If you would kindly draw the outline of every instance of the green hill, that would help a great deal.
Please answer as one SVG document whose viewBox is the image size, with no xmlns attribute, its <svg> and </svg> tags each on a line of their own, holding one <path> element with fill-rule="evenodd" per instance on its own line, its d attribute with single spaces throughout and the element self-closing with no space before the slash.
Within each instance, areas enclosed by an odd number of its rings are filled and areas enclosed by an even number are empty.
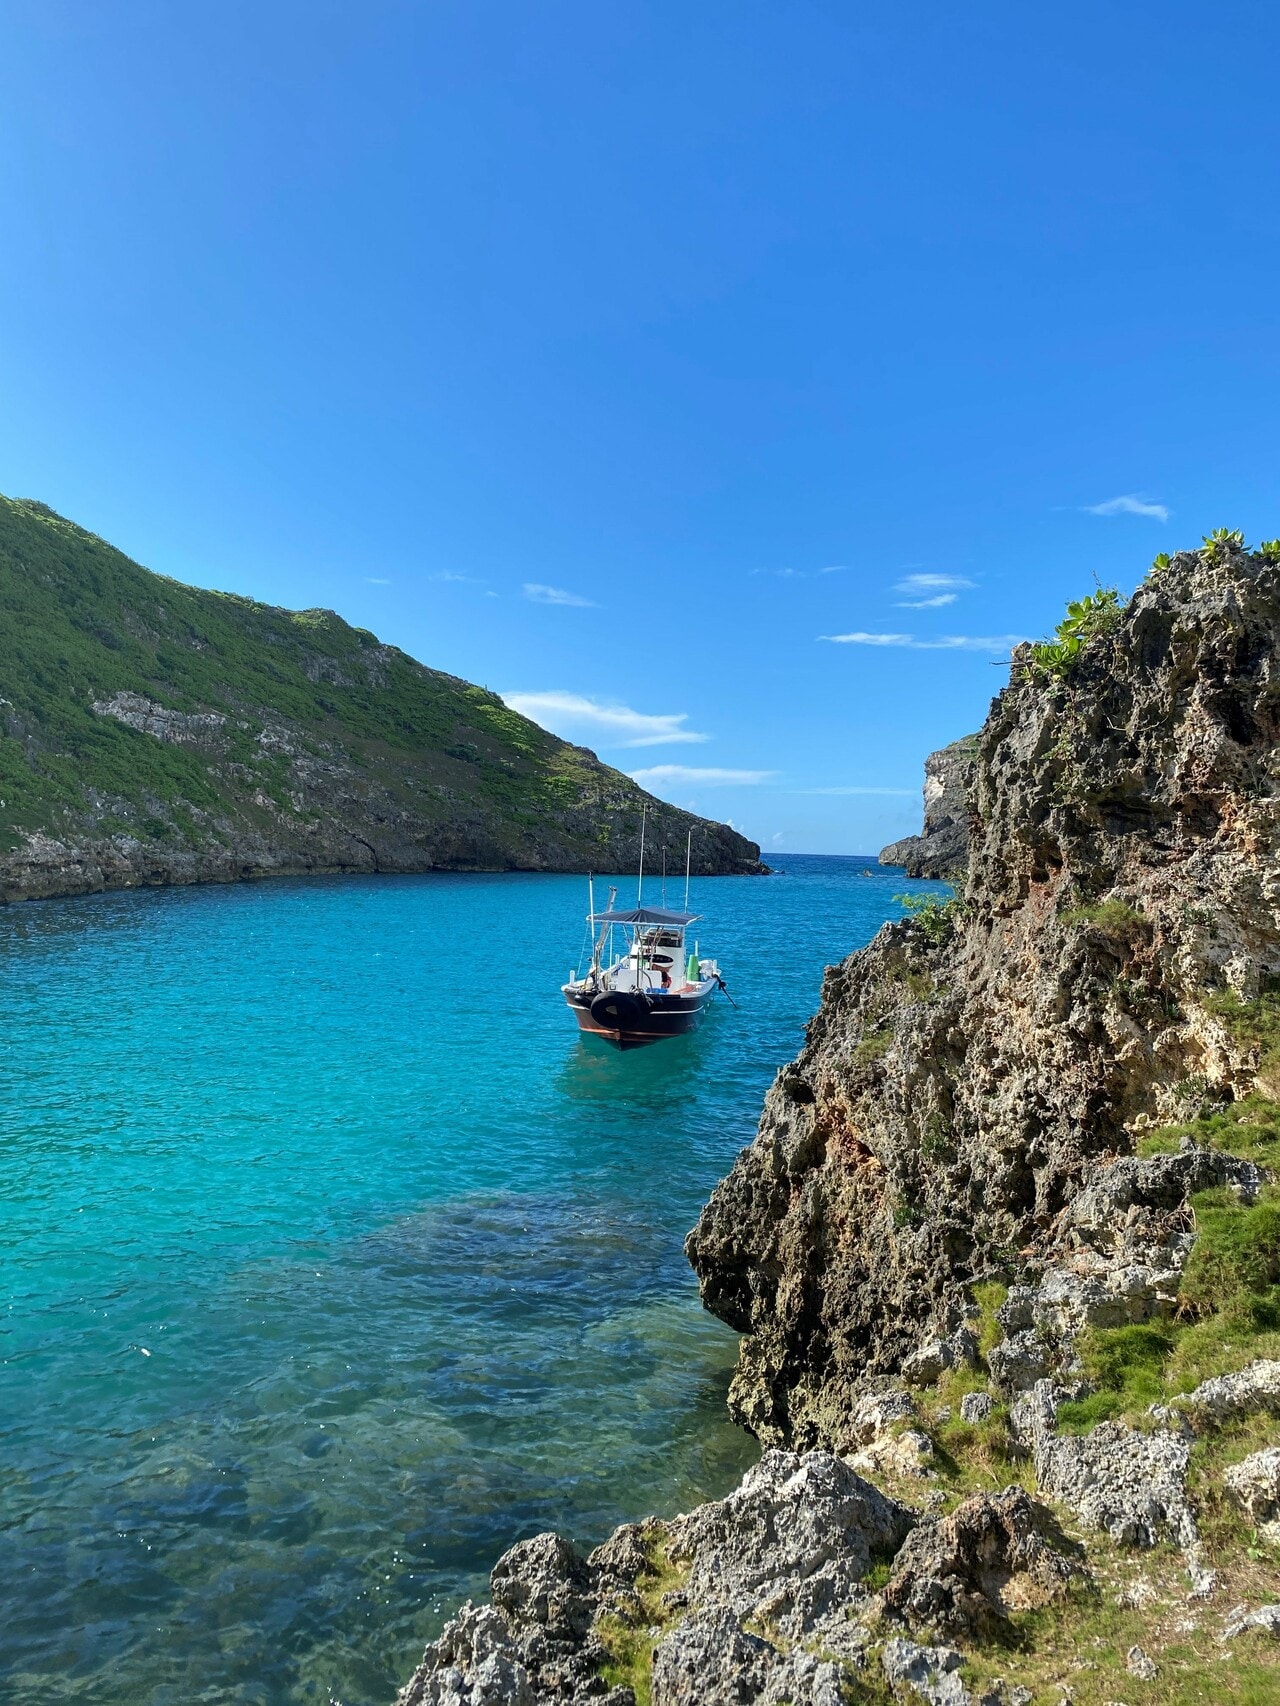
<svg viewBox="0 0 1280 1706">
<path fill-rule="evenodd" d="M 508 709 L 495 694 L 428 667 L 327 610 L 295 612 L 188 586 L 150 572 L 40 503 L 0 498 L 0 899 L 301 872 L 463 870 L 632 871 L 638 859 L 641 807 L 648 805 L 652 862 L 681 868 L 690 827 L 695 872 L 713 874 L 758 870 L 759 849 L 731 829 L 655 801 L 625 776 Z"/>
</svg>

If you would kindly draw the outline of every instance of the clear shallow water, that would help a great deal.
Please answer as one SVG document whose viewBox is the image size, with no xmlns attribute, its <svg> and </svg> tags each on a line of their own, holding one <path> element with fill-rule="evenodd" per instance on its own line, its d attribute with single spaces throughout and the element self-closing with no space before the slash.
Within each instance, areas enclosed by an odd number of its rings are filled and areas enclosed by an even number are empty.
<svg viewBox="0 0 1280 1706">
<path fill-rule="evenodd" d="M 17 1705 L 188 1706 L 190 1702 L 386 1704 L 457 1598 L 484 1590 L 488 1567 L 511 1541 L 554 1525 L 592 1544 L 620 1521 L 724 1492 L 755 1454 L 723 1415 L 735 1337 L 701 1311 L 680 1243 L 711 1187 L 753 1134 L 763 1093 L 816 1002 L 822 967 L 870 938 L 908 882 L 860 860 L 785 858 L 785 876 L 695 882 L 703 949 L 718 954 L 740 1011 L 718 1002 L 697 1035 L 625 1056 L 579 1037 L 556 989 L 579 949 L 586 884 L 560 877 L 353 878 L 101 897 L 0 910 L 0 1518 L 0 1697 Z"/>
</svg>

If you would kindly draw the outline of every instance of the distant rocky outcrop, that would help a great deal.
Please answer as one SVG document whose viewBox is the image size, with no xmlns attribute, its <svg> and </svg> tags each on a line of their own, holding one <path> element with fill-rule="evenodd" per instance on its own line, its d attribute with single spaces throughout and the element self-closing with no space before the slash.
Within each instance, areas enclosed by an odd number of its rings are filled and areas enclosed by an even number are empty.
<svg viewBox="0 0 1280 1706">
<path fill-rule="evenodd" d="M 574 1671 L 543 1663 L 542 1610 L 556 1595 L 494 1589 L 494 1611 L 466 1610 L 429 1651 L 403 1706 L 604 1701 L 610 1706 L 896 1700 L 942 1706 L 1024 1706 L 1051 1699 L 1194 1701 L 1210 1691 L 1280 1697 L 1280 924 L 1280 540 L 1251 553 L 1227 533 L 1157 564 L 1129 603 L 1082 601 L 1061 644 L 1023 647 L 978 739 L 968 790 L 970 845 L 959 894 L 893 924 L 827 975 L 804 1048 L 768 1090 L 758 1135 L 713 1194 L 686 1245 L 708 1307 L 743 1335 L 729 1409 L 766 1450 L 737 1493 L 673 1521 L 628 1529 L 574 1563 Z"/>
<path fill-rule="evenodd" d="M 632 872 L 638 861 L 643 810 L 649 855 L 681 869 L 690 829 L 696 875 L 759 871 L 759 848 L 728 826 L 692 816 L 646 794 L 629 778 L 514 712 L 496 694 L 425 666 L 328 610 L 288 611 L 156 576 L 41 504 L 0 498 L 0 902 L 108 889 L 329 872 L 407 872 L 437 869 Z"/>
<path fill-rule="evenodd" d="M 978 738 L 975 734 L 957 741 L 928 756 L 925 761 L 924 810 L 922 834 L 906 837 L 883 848 L 879 855 L 879 864 L 905 867 L 907 875 L 916 878 L 949 879 L 963 872 L 967 861 L 969 804 L 968 793 L 977 760 Z"/>
</svg>

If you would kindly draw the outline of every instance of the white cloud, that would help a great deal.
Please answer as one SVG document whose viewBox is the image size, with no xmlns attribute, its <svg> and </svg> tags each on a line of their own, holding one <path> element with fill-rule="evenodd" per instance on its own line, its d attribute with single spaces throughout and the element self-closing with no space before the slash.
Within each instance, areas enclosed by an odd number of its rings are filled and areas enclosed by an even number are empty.
<svg viewBox="0 0 1280 1706">
<path fill-rule="evenodd" d="M 1156 519 L 1163 523 L 1167 521 L 1171 512 L 1166 505 L 1146 500 L 1141 494 L 1124 494 L 1095 505 L 1085 506 L 1086 513 L 1107 517 L 1119 514 L 1129 514 Z"/>
<path fill-rule="evenodd" d="M 921 638 L 913 635 L 896 633 L 880 634 L 865 632 L 852 632 L 844 634 L 818 636 L 819 640 L 840 644 L 853 644 L 877 647 L 895 647 L 926 650 L 960 650 L 1002 652 L 1020 643 L 1024 636 L 1013 635 L 995 636 L 943 636 L 935 638 Z"/>
<path fill-rule="evenodd" d="M 847 572 L 847 566 L 838 564 L 825 566 L 811 571 L 801 570 L 791 567 L 786 567 L 775 569 L 757 568 L 750 571 L 751 575 L 787 579 L 811 578 L 838 573 Z"/>
<path fill-rule="evenodd" d="M 507 706 L 567 739 L 589 736 L 602 746 L 632 747 L 706 742 L 711 736 L 684 727 L 688 713 L 651 714 L 639 712 L 621 704 L 597 701 L 587 697 L 563 691 L 505 693 L 501 695 Z"/>
<path fill-rule="evenodd" d="M 771 771 L 718 768 L 699 768 L 670 764 L 649 767 L 631 772 L 632 779 L 644 786 L 658 787 L 691 784 L 711 786 L 756 785 L 772 780 L 778 773 Z"/>
<path fill-rule="evenodd" d="M 389 579 L 378 577 L 365 576 L 363 578 L 366 584 L 381 586 L 386 586 L 391 584 Z"/>
<path fill-rule="evenodd" d="M 896 602 L 899 608 L 923 609 L 944 607 L 956 602 L 959 591 L 973 588 L 975 583 L 966 577 L 942 573 L 925 572 L 908 574 L 895 584 L 894 591 L 910 596 Z"/>
<path fill-rule="evenodd" d="M 831 786 L 794 791 L 805 795 L 824 796 L 874 796 L 919 798 L 920 788 L 909 788 L 866 786 Z"/>
<path fill-rule="evenodd" d="M 594 601 L 564 589 L 538 583 L 524 583 L 522 589 L 526 599 L 541 604 L 587 608 L 596 607 Z"/>
<path fill-rule="evenodd" d="M 453 571 L 441 571 L 432 574 L 429 578 L 435 581 L 453 583 L 479 585 L 484 585 L 483 581 L 476 577 Z"/>
<path fill-rule="evenodd" d="M 976 583 L 965 577 L 956 575 L 935 573 L 914 573 L 906 576 L 896 584 L 894 590 L 909 593 L 924 593 L 942 590 L 959 590 L 972 589 Z"/>
</svg>

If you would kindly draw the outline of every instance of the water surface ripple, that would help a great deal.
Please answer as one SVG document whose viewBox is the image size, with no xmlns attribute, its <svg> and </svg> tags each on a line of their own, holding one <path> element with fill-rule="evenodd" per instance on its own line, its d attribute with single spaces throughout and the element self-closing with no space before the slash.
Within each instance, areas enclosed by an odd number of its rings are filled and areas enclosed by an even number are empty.
<svg viewBox="0 0 1280 1706">
<path fill-rule="evenodd" d="M 15 1706 L 190 1706 L 190 1702 L 384 1706 L 454 1602 L 482 1590 L 491 1561 L 512 1541 L 554 1524 L 590 1545 L 619 1521 L 724 1492 L 754 1455 L 723 1414 L 734 1336 L 702 1313 L 680 1243 L 709 1190 L 753 1132 L 764 1090 L 816 1002 L 822 967 L 871 937 L 907 883 L 860 860 L 785 858 L 778 877 L 695 882 L 703 948 L 719 954 L 740 1011 L 719 1003 L 697 1036 L 623 1056 L 579 1037 L 556 991 L 579 947 L 586 885 L 572 878 L 453 876 L 327 880 L 97 897 L 0 910 L 0 1234 L 5 1294 L 0 1329 L 0 1695 Z"/>
</svg>

